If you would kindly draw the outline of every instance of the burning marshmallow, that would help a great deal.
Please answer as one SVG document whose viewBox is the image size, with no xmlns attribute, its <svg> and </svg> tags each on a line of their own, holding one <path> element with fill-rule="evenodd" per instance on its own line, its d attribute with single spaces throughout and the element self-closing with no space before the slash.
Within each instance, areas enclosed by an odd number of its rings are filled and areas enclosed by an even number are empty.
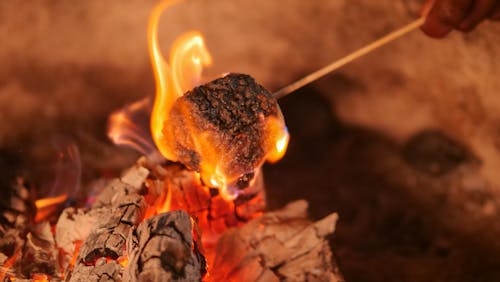
<svg viewBox="0 0 500 282">
<path fill-rule="evenodd" d="M 180 162 L 192 169 L 200 172 L 202 180 L 209 186 L 221 188 L 223 193 L 230 197 L 236 197 L 239 191 L 248 186 L 258 168 L 267 160 L 272 162 L 280 159 L 284 154 L 288 140 L 288 135 L 283 116 L 278 105 L 270 92 L 260 85 L 250 76 L 243 74 L 229 74 L 224 77 L 194 88 L 186 93 L 175 101 L 163 125 L 162 133 L 163 137 L 162 142 L 176 158 Z"/>
</svg>

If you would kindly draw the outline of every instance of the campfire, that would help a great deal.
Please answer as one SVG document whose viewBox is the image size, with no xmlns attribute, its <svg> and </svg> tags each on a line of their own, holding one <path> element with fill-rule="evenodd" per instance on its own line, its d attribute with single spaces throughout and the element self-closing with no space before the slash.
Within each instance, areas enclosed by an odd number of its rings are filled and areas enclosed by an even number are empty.
<svg viewBox="0 0 500 282">
<path fill-rule="evenodd" d="M 118 178 L 97 181 L 84 203 L 68 203 L 69 195 L 64 192 L 49 198 L 34 199 L 29 183 L 19 177 L 9 184 L 11 189 L 2 204 L 0 249 L 1 281 L 60 281 L 281 281 L 341 281 L 327 239 L 334 231 L 337 214 L 332 214 L 316 222 L 307 220 L 307 201 L 295 201 L 278 211 L 267 211 L 262 166 L 265 162 L 278 162 L 286 152 L 289 136 L 281 110 L 272 94 L 248 75 L 231 73 L 212 79 L 202 77 L 203 67 L 212 64 L 212 59 L 200 32 L 186 32 L 174 42 L 167 62 L 160 51 L 157 35 L 158 23 L 161 13 L 175 1 L 165 1 L 155 7 L 151 15 L 148 30 L 149 50 L 157 88 L 154 100 L 147 97 L 111 114 L 108 135 L 117 145 L 126 145 L 139 151 L 144 155 Z M 143 124 L 149 119 L 150 125 Z"/>
<path fill-rule="evenodd" d="M 226 0 L 212 1 L 190 0 L 165 8 L 156 29 L 161 60 L 152 61 L 148 49 L 148 19 L 157 1 L 41 1 L 0 1 L 0 161 L 0 273 L 3 281 L 112 280 L 129 280 L 167 272 L 161 278 L 195 276 L 205 281 L 248 280 L 280 280 L 295 275 L 301 280 L 341 273 L 346 281 L 394 282 L 405 281 L 499 281 L 500 236 L 500 163 L 498 129 L 500 24 L 487 20 L 469 33 L 453 32 L 440 41 L 428 37 L 418 29 L 422 0 L 370 1 L 284 1 Z M 252 104 L 256 101 L 237 94 L 245 92 L 263 94 L 258 85 L 265 86 L 275 98 L 282 89 L 335 61 L 364 48 L 413 22 L 409 33 L 346 65 L 318 80 L 275 102 L 262 96 L 263 106 L 247 112 L 224 106 L 233 97 Z M 161 120 L 155 137 L 150 127 L 157 89 L 151 62 L 165 62 L 163 78 L 177 77 L 175 83 L 167 80 L 165 86 L 181 96 L 171 100 L 172 112 L 158 117 L 182 124 L 189 120 L 178 114 L 185 107 L 193 111 L 194 126 L 185 126 L 184 137 L 191 137 L 190 132 L 205 132 L 211 139 L 179 139 L 167 132 L 173 128 Z M 289 140 L 262 134 L 271 117 L 276 119 L 278 131 L 288 128 Z M 253 137 L 232 152 L 224 142 L 241 134 Z M 231 115 L 239 115 L 252 124 L 261 112 L 265 122 L 254 127 L 241 127 Z M 283 158 L 271 164 L 273 149 L 287 144 Z M 204 101 L 218 102 L 213 112 L 211 117 L 201 107 Z M 168 57 L 173 51 L 196 55 L 193 60 Z M 240 91 L 226 91 L 226 85 L 244 83 Z M 242 149 L 263 145 L 255 156 Z M 333 220 L 335 211 L 340 216 L 332 236 Z M 181 52 L 177 42 L 192 42 Z M 220 144 L 214 151 L 198 149 Z M 215 153 L 225 161 L 207 157 Z M 240 149 L 242 160 L 234 157 Z"/>
</svg>

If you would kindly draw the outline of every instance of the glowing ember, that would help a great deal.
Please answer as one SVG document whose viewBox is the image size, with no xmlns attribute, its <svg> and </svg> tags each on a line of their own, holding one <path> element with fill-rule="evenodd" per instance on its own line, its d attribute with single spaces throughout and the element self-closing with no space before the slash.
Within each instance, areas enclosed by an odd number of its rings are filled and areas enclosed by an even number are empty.
<svg viewBox="0 0 500 282">
<path fill-rule="evenodd" d="M 5 263 L 0 268 L 0 281 L 5 281 L 5 278 L 11 267 L 14 265 L 21 250 L 19 249 L 17 249 L 11 257 L 5 261 Z"/>
<path fill-rule="evenodd" d="M 33 282 L 48 282 L 50 281 L 50 277 L 48 275 L 44 274 L 33 274 L 32 277 L 31 276 Z"/>
<path fill-rule="evenodd" d="M 83 242 L 79 240 L 75 242 L 74 243 L 74 247 L 75 249 L 73 254 L 69 265 L 71 270 L 72 269 L 73 269 L 75 264 L 78 257 L 79 252 L 81 247 L 83 243 Z"/>
<path fill-rule="evenodd" d="M 120 265 L 125 268 L 128 264 L 128 257 L 124 256 L 126 257 L 119 257 L 117 260 Z"/>
<path fill-rule="evenodd" d="M 149 205 L 145 212 L 144 219 L 147 219 L 159 214 L 162 213 L 170 211 L 172 199 L 172 190 L 169 186 L 169 183 L 165 183 L 165 185 L 162 190 L 161 190 L 159 195 L 151 195 L 156 198 L 153 200 L 151 205 Z"/>
</svg>

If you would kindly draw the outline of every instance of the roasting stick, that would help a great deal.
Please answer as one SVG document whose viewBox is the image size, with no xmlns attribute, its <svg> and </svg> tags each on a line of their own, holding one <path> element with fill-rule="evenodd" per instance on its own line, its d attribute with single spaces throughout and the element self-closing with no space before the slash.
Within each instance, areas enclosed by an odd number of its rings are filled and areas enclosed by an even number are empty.
<svg viewBox="0 0 500 282">
<path fill-rule="evenodd" d="M 320 78 L 354 60 L 392 41 L 421 26 L 425 21 L 425 17 L 422 17 L 396 30 L 377 40 L 359 49 L 340 59 L 335 61 L 328 65 L 308 75 L 303 78 L 288 85 L 274 93 L 273 92 L 273 97 L 277 99 L 281 98 L 310 83 Z"/>
</svg>

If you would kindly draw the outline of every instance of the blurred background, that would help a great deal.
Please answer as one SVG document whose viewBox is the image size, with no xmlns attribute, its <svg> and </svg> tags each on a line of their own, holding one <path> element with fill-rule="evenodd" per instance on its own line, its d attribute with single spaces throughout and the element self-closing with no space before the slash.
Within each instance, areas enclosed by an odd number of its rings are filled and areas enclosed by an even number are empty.
<svg viewBox="0 0 500 282">
<path fill-rule="evenodd" d="M 499 207 L 500 191 L 500 25 L 487 22 L 469 34 L 454 33 L 442 40 L 431 39 L 416 31 L 346 66 L 325 78 L 279 101 L 291 134 L 289 150 L 282 162 L 265 168 L 269 206 L 274 209 L 296 198 L 308 198 L 312 217 L 319 218 L 333 211 L 339 212 L 340 219 L 332 246 L 347 281 L 500 281 Z M 17 155 L 23 169 L 35 183 L 52 183 L 65 162 L 81 163 L 83 186 L 101 176 L 116 174 L 133 163 L 138 156 L 135 152 L 114 146 L 106 137 L 106 121 L 112 111 L 154 93 L 154 83 L 147 50 L 146 31 L 149 14 L 156 1 L 55 1 L 51 0 L 31 1 L 0 1 L 0 154 Z M 174 38 L 194 28 L 203 33 L 215 64 L 204 73 L 213 78 L 225 72 L 249 73 L 271 92 L 415 19 L 421 3 L 417 0 L 378 1 L 360 0 L 273 1 L 257 0 L 187 0 L 163 13 L 159 31 L 162 50 L 166 55 Z"/>
</svg>

